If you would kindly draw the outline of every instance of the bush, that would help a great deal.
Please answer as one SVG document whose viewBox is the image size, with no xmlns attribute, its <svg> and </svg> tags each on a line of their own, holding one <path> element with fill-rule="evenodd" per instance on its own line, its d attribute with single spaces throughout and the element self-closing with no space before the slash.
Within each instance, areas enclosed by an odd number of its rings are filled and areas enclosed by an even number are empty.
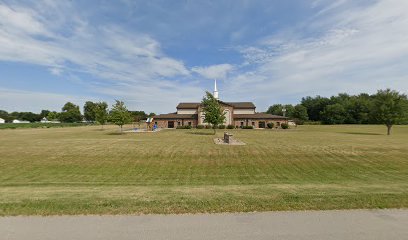
<svg viewBox="0 0 408 240">
<path fill-rule="evenodd" d="M 199 129 L 204 129 L 204 125 L 197 125 L 196 128 Z"/>
<path fill-rule="evenodd" d="M 282 129 L 288 129 L 289 127 L 290 126 L 286 123 L 282 123 L 281 126 Z"/>
<path fill-rule="evenodd" d="M 242 129 L 254 129 L 254 127 L 252 126 L 242 126 Z"/>
<path fill-rule="evenodd" d="M 177 126 L 176 129 L 190 129 L 193 127 L 189 125 L 185 125 L 183 126 Z"/>
<path fill-rule="evenodd" d="M 227 127 L 227 129 L 234 129 L 235 128 L 234 125 L 229 124 Z"/>
<path fill-rule="evenodd" d="M 219 125 L 218 128 L 221 129 L 225 129 L 227 127 L 224 125 Z"/>
<path fill-rule="evenodd" d="M 205 129 L 211 129 L 213 127 L 210 125 L 205 125 Z"/>
<path fill-rule="evenodd" d="M 267 123 L 267 127 L 270 129 L 272 129 L 274 127 L 274 123 Z"/>
</svg>

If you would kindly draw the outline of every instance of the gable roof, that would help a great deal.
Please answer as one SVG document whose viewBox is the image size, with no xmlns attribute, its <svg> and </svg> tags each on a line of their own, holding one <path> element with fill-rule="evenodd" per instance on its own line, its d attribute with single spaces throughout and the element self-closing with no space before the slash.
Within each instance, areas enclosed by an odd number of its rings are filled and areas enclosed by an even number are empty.
<svg viewBox="0 0 408 240">
<path fill-rule="evenodd" d="M 288 119 L 287 117 L 283 117 L 283 116 L 269 114 L 263 113 L 256 113 L 254 114 L 234 114 L 233 117 L 235 119 L 277 119 Z"/>
<path fill-rule="evenodd" d="M 237 109 L 254 109 L 256 108 L 254 104 L 251 102 L 227 102 L 219 101 L 219 102 L 224 104 L 229 105 Z M 177 104 L 177 109 L 197 109 L 201 104 L 202 103 L 192 102 L 189 103 L 187 102 Z"/>
<path fill-rule="evenodd" d="M 154 116 L 153 115 L 153 119 L 198 119 L 198 114 L 184 114 L 171 113 L 167 114 L 162 114 Z"/>
</svg>

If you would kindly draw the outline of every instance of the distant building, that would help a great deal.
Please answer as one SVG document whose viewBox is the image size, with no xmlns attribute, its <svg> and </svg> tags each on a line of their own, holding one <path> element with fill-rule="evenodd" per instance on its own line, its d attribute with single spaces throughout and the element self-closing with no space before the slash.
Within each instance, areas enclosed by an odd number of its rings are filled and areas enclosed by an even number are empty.
<svg viewBox="0 0 408 240">
<path fill-rule="evenodd" d="M 288 119 L 286 117 L 263 113 L 258 113 L 255 111 L 256 107 L 252 102 L 226 102 L 219 100 L 218 90 L 215 81 L 214 91 L 213 95 L 219 102 L 222 107 L 226 117 L 224 124 L 227 125 L 232 125 L 236 127 L 252 126 L 255 128 L 266 128 L 268 123 L 274 123 L 275 126 L 279 126 L 283 123 L 287 123 Z M 173 128 L 180 126 L 189 125 L 195 127 L 198 125 L 205 125 L 204 120 L 205 117 L 202 110 L 202 105 L 198 101 L 193 103 L 179 103 L 177 107 L 177 112 L 173 113 L 165 114 L 154 116 L 155 125 L 162 128 Z"/>
<path fill-rule="evenodd" d="M 31 123 L 28 121 L 18 120 L 16 119 L 11 122 L 13 123 Z"/>
<path fill-rule="evenodd" d="M 5 122 L 5 120 L 4 119 L 0 118 L 0 124 L 4 124 Z"/>
</svg>

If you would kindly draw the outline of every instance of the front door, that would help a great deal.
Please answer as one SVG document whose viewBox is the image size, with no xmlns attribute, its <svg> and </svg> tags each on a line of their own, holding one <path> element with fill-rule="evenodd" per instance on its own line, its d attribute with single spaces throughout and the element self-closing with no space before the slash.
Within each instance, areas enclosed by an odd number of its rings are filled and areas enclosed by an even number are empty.
<svg viewBox="0 0 408 240">
<path fill-rule="evenodd" d="M 265 122 L 264 121 L 260 121 L 259 124 L 259 128 L 265 128 Z"/>
<path fill-rule="evenodd" d="M 174 128 L 174 121 L 168 121 L 168 128 Z"/>
</svg>

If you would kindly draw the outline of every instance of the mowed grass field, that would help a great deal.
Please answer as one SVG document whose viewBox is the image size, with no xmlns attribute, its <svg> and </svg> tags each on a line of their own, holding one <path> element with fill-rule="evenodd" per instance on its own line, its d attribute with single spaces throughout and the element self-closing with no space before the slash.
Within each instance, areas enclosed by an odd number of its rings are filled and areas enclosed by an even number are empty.
<svg viewBox="0 0 408 240">
<path fill-rule="evenodd" d="M 128 133 L 117 136 L 117 127 L 111 126 L 102 132 L 98 126 L 67 128 L 0 130 L 0 215 L 106 214 L 190 213 L 207 212 L 232 212 L 311 209 L 396 208 L 408 208 L 408 126 L 395 126 L 391 136 L 386 136 L 386 126 L 302 126 L 289 130 L 229 130 L 237 138 L 248 145 L 242 146 L 214 145 L 212 130 L 165 130 L 155 133 Z M 218 130 L 217 136 L 221 137 L 224 130 Z"/>
</svg>

